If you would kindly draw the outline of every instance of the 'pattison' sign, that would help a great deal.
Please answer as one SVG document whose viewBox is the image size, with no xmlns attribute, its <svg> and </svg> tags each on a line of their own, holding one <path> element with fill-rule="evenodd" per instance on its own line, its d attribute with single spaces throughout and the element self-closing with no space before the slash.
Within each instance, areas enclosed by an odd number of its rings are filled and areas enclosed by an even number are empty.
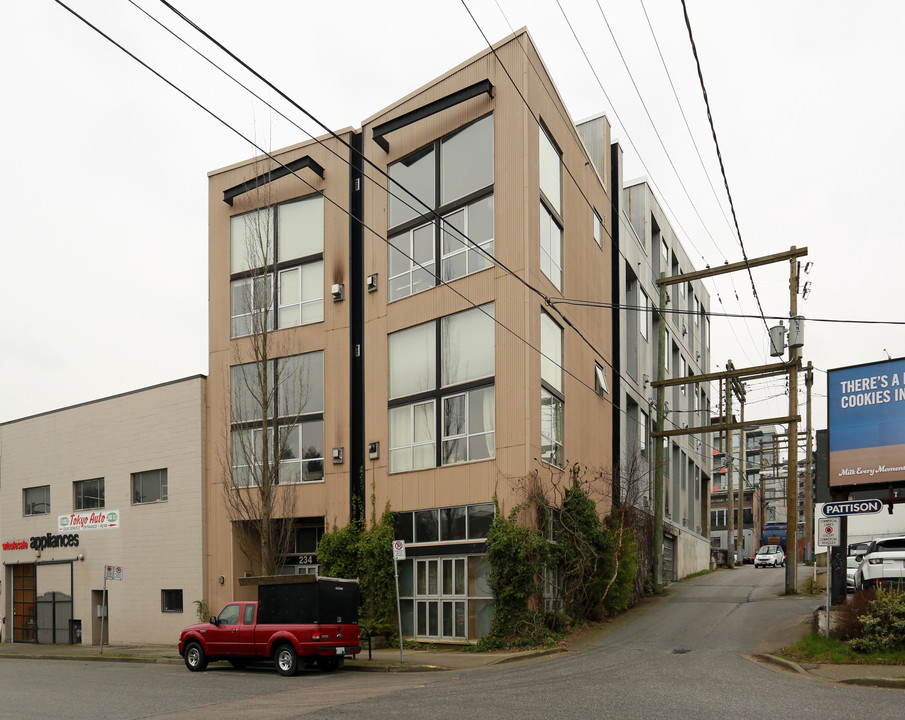
<svg viewBox="0 0 905 720">
<path fill-rule="evenodd" d="M 111 510 L 107 511 L 89 511 L 72 513 L 68 515 L 58 516 L 58 533 L 88 530 L 107 529 L 117 528 L 120 524 L 118 510 Z"/>
<path fill-rule="evenodd" d="M 878 498 L 858 501 L 845 501 L 824 503 L 822 509 L 825 516 L 830 517 L 879 513 L 882 508 L 882 503 Z"/>
</svg>

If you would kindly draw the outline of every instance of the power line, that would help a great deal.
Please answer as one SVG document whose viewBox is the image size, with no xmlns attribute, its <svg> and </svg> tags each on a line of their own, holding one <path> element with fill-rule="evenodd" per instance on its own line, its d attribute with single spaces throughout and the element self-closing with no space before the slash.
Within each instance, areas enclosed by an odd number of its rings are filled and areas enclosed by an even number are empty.
<svg viewBox="0 0 905 720">
<path fill-rule="evenodd" d="M 734 205 L 716 132 L 700 62 L 694 40 L 685 0 L 681 0 L 686 25 L 693 54 L 696 64 L 701 87 L 718 159 L 738 238 L 739 243 L 751 283 L 751 287 L 762 318 L 764 313 L 756 288 L 746 252 Z M 765 316 L 763 319 L 765 328 L 769 331 Z"/>
</svg>

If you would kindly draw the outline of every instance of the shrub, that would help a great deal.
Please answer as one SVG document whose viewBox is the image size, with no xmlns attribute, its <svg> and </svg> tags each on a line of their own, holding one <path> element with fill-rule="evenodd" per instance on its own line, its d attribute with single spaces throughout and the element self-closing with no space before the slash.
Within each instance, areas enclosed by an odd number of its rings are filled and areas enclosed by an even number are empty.
<svg viewBox="0 0 905 720">
<path fill-rule="evenodd" d="M 876 589 L 874 598 L 868 601 L 864 613 L 859 616 L 860 634 L 851 640 L 852 648 L 860 652 L 876 652 L 893 651 L 905 648 L 905 590 L 880 587 Z"/>
</svg>

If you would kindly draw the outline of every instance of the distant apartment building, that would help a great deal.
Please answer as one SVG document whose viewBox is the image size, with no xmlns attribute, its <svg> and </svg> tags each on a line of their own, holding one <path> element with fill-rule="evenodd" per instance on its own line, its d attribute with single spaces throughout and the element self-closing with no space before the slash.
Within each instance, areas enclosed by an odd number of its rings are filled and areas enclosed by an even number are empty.
<svg viewBox="0 0 905 720">
<path fill-rule="evenodd" d="M 182 628 L 196 621 L 196 602 L 204 601 L 203 458 L 205 403 L 205 377 L 196 376 L 0 424 L 0 527 L 2 570 L 0 589 L 0 614 L 6 619 L 2 627 L 3 641 L 48 644 L 118 644 L 135 643 L 172 644 Z"/>
<path fill-rule="evenodd" d="M 405 540 L 407 558 L 399 567 L 403 635 L 426 641 L 471 641 L 487 633 L 493 610 L 484 545 L 497 500 L 503 513 L 524 502 L 526 478 L 547 484 L 576 464 L 607 469 L 614 463 L 613 418 L 621 403 L 613 394 L 612 314 L 603 308 L 612 300 L 613 225 L 609 125 L 603 117 L 579 135 L 526 31 L 520 31 L 365 120 L 360 129 L 346 129 L 272 153 L 209 173 L 210 363 L 206 493 L 207 599 L 215 607 L 241 593 L 239 578 L 260 571 L 239 540 L 240 521 L 225 507 L 224 493 L 252 493 L 256 468 L 240 450 L 276 441 L 278 482 L 296 541 L 281 559 L 281 572 L 317 572 L 317 542 L 326 530 L 347 524 L 355 514 L 389 507 L 397 513 L 396 537 Z M 703 478 L 690 445 L 676 445 L 675 471 L 671 475 L 670 514 L 677 528 L 701 526 Z M 677 370 L 707 355 L 698 288 L 681 300 L 689 316 L 672 324 Z M 274 384 L 265 422 L 250 390 L 265 365 Z M 266 315 L 269 344 L 266 362 L 257 355 L 255 321 Z M 601 514 L 611 507 L 611 490 L 602 479 L 594 489 Z M 273 239 L 269 251 L 256 257 L 253 245 L 262 232 Z M 691 265 L 676 251 L 668 261 Z M 564 304 L 578 297 L 588 305 Z"/>
<path fill-rule="evenodd" d="M 710 384 L 693 382 L 694 376 L 710 373 L 710 340 L 709 295 L 699 279 L 669 287 L 668 312 L 661 318 L 658 311 L 660 294 L 656 281 L 662 275 L 675 276 L 691 272 L 694 267 L 646 180 L 625 183 L 617 225 L 619 250 L 613 261 L 616 267 L 617 311 L 619 372 L 615 385 L 621 411 L 615 418 L 620 458 L 640 458 L 642 488 L 639 494 L 642 507 L 652 508 L 654 497 L 654 450 L 650 433 L 656 421 L 656 394 L 650 383 L 657 380 L 660 322 L 665 322 L 665 378 L 690 378 L 688 383 L 666 389 L 665 429 L 704 427 L 709 424 L 711 396 Z M 711 435 L 705 432 L 669 438 L 665 454 L 663 508 L 667 528 L 664 541 L 664 580 L 674 579 L 706 567 L 709 560 L 709 507 Z"/>
</svg>

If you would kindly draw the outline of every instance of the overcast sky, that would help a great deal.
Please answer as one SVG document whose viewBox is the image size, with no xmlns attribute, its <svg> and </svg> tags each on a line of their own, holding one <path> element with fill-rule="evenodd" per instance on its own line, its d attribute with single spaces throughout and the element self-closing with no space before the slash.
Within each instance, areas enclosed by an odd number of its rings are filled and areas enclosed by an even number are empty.
<svg viewBox="0 0 905 720">
<path fill-rule="evenodd" d="M 265 89 L 153 0 L 72 0 L 70 6 L 246 137 L 237 135 L 51 0 L 31 0 L 5 5 L 0 53 L 5 99 L 1 115 L 3 233 L 0 244 L 0 418 L 2 422 L 207 371 L 207 172 L 254 155 L 249 138 L 276 149 L 309 137 L 211 68 L 136 8 L 140 5 L 260 92 Z M 626 153 L 626 179 L 647 175 L 697 269 L 741 260 L 679 0 L 390 0 L 384 3 L 173 0 L 175 5 L 334 130 L 352 126 L 488 46 L 526 25 L 575 122 L 604 111 Z M 900 88 L 905 59 L 905 2 L 686 0 L 745 249 L 749 259 L 807 245 L 810 291 L 798 311 L 815 320 L 903 320 L 901 288 L 905 95 Z M 905 356 L 904 327 L 808 321 L 803 358 L 821 370 Z M 714 369 L 769 363 L 767 335 L 762 320 L 712 320 Z M 759 314 L 747 274 L 709 282 L 712 312 Z M 757 292 L 766 316 L 789 314 L 788 264 L 753 271 Z M 748 418 L 784 415 L 784 379 L 750 384 Z M 825 426 L 825 373 L 815 376 L 815 426 Z M 278 108 L 314 135 L 322 131 L 281 102 Z M 671 77 L 691 129 L 691 137 L 670 87 Z"/>
</svg>

